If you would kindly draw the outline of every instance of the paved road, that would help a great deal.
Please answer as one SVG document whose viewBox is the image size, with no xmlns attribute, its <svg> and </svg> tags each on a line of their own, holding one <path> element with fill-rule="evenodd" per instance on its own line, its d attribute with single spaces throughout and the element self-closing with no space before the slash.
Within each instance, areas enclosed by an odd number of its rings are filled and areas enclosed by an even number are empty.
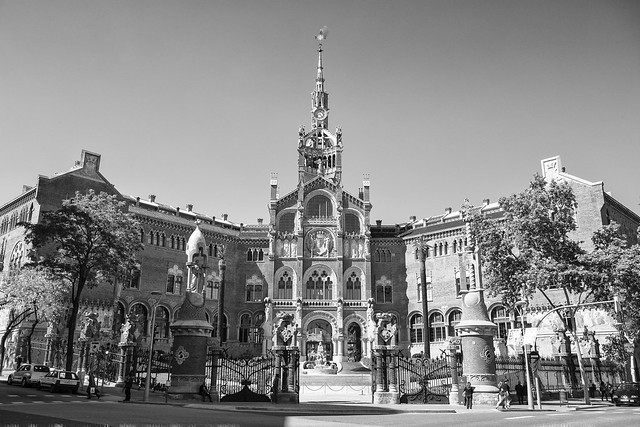
<svg viewBox="0 0 640 427">
<path fill-rule="evenodd" d="M 490 408 L 476 408 L 471 410 L 445 405 L 405 405 L 373 406 L 355 403 L 349 405 L 333 403 L 327 400 L 313 404 L 290 405 L 214 404 L 203 404 L 199 402 L 165 405 L 160 395 L 152 395 L 152 403 L 141 404 L 142 392 L 135 390 L 133 396 L 134 403 L 119 403 L 121 398 L 116 389 L 111 389 L 99 400 L 87 400 L 85 396 L 66 393 L 54 393 L 0 383 L 0 425 L 29 426 L 90 426 L 105 425 L 122 426 L 143 425 L 166 426 L 197 426 L 201 425 L 224 426 L 328 426 L 332 427 L 353 426 L 401 426 L 406 427 L 430 425 L 509 426 L 623 426 L 640 425 L 640 408 L 619 408 L 612 406 L 578 410 L 547 404 L 549 410 L 530 412 L 517 408 L 504 413 Z"/>
</svg>

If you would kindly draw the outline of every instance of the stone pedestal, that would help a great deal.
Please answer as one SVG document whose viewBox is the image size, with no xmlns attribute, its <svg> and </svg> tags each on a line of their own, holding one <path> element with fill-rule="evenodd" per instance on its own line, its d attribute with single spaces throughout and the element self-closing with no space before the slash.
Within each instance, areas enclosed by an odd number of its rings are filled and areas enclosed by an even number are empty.
<svg viewBox="0 0 640 427">
<path fill-rule="evenodd" d="M 276 376 L 272 384 L 272 392 L 270 398 L 273 403 L 299 403 L 299 393 L 298 374 L 300 354 L 299 349 L 295 344 L 298 328 L 293 316 L 285 313 L 278 313 L 274 326 L 273 335 L 273 344 L 272 349 L 276 355 Z"/>
<path fill-rule="evenodd" d="M 497 326 L 489 320 L 482 289 L 472 289 L 463 296 L 462 318 L 456 329 L 461 340 L 463 357 L 463 371 L 466 381 L 471 383 L 474 388 L 474 405 L 496 405 L 498 391 L 496 377 L 496 366 L 493 339 Z"/>
<path fill-rule="evenodd" d="M 206 320 L 204 305 L 204 297 L 200 294 L 187 291 L 177 319 L 170 327 L 174 337 L 172 349 L 173 355 L 171 363 L 171 385 L 169 389 L 169 396 L 174 399 L 201 399 L 199 392 L 205 378 L 205 366 L 210 335 L 213 328 Z"/>
<path fill-rule="evenodd" d="M 376 342 L 373 346 L 374 369 L 375 381 L 375 389 L 373 395 L 373 404 L 400 404 L 400 398 L 397 385 L 397 361 L 399 348 L 396 344 L 396 339 L 397 327 L 393 322 L 393 316 L 388 313 L 380 313 L 376 315 L 377 324 L 376 335 Z"/>
</svg>

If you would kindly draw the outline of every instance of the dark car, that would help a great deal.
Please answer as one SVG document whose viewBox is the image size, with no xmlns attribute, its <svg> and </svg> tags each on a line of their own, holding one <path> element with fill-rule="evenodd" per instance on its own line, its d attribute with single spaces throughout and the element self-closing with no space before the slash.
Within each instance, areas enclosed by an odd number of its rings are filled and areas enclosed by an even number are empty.
<svg viewBox="0 0 640 427">
<path fill-rule="evenodd" d="M 612 399 L 616 406 L 625 405 L 640 405 L 640 383 L 623 383 L 618 386 L 613 393 Z"/>
</svg>

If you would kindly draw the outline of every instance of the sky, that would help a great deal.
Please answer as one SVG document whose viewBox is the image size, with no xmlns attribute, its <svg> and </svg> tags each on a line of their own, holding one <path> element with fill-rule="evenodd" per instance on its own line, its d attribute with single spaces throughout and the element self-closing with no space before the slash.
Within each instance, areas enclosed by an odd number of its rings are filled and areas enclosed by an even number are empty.
<svg viewBox="0 0 640 427">
<path fill-rule="evenodd" d="M 218 217 L 226 213 L 234 223 L 256 224 L 257 218 L 268 218 L 271 173 L 278 173 L 280 196 L 291 192 L 297 184 L 297 133 L 301 123 L 309 130 L 317 59 L 316 33 L 325 25 L 329 32 L 323 46 L 325 87 L 329 94 L 329 129 L 343 128 L 343 190 L 357 196 L 364 174 L 370 174 L 372 218 L 390 224 L 442 214 L 447 207 L 457 210 L 466 197 L 475 205 L 524 190 L 544 159 L 559 154 L 568 173 L 590 181 L 602 181 L 616 199 L 640 215 L 640 1 L 394 0 L 289 1 L 281 0 L 135 0 L 0 0 L 0 200 L 7 201 L 19 195 L 23 184 L 34 185 L 39 174 L 50 176 L 70 169 L 84 149 L 101 154 L 101 172 L 123 194 L 145 198 L 154 193 L 159 203 L 183 207 L 192 203 L 196 212 Z"/>
</svg>

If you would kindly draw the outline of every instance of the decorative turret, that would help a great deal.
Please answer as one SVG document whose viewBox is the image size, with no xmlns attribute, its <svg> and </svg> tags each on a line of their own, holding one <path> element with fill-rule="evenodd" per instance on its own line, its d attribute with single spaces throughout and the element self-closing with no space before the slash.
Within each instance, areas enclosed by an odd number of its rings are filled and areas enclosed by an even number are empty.
<svg viewBox="0 0 640 427">
<path fill-rule="evenodd" d="M 325 80 L 323 70 L 322 43 L 329 34 L 325 26 L 316 37 L 318 41 L 318 60 L 315 85 L 315 89 L 312 93 L 312 106 L 311 110 L 312 116 L 310 133 L 305 132 L 304 126 L 299 127 L 298 144 L 299 158 L 298 162 L 299 172 L 299 181 L 303 183 L 321 175 L 339 185 L 341 181 L 342 130 L 338 127 L 335 134 L 328 130 L 328 123 L 329 109 L 328 94 L 325 90 L 324 84 Z"/>
</svg>

